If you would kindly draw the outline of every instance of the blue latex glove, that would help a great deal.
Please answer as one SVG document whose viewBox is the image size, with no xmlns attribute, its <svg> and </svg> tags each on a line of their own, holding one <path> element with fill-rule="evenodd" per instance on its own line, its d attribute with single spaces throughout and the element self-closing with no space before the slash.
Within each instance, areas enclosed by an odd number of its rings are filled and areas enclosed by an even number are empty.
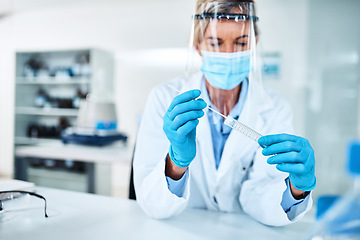
<svg viewBox="0 0 360 240">
<path fill-rule="evenodd" d="M 257 142 L 262 146 L 266 146 L 261 153 L 265 156 L 272 156 L 268 158 L 267 163 L 272 164 L 276 164 L 277 169 L 284 172 L 288 172 L 291 183 L 296 189 L 303 191 L 310 191 L 314 189 L 316 185 L 315 168 L 315 162 L 314 151 L 308 140 L 297 136 L 286 134 L 279 134 L 275 135 L 262 136 Z"/>
<path fill-rule="evenodd" d="M 195 157 L 196 153 L 196 127 L 200 121 L 198 119 L 205 115 L 203 110 L 207 105 L 203 99 L 195 99 L 200 96 L 201 92 L 200 90 L 190 90 L 179 95 L 174 98 L 171 103 L 163 119 L 163 129 L 170 142 L 169 157 L 178 167 L 187 167 Z"/>
</svg>

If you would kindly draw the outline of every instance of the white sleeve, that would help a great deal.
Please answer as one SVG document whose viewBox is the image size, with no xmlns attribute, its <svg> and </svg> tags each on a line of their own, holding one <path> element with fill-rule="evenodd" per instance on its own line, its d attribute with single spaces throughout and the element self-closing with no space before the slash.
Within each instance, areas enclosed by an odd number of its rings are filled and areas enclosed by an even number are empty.
<svg viewBox="0 0 360 240">
<path fill-rule="evenodd" d="M 152 91 L 150 95 L 142 117 L 142 119 L 137 138 L 133 167 L 134 167 L 134 180 L 137 202 L 147 215 L 154 218 L 166 218 L 180 213 L 186 208 L 189 196 L 189 186 L 190 178 L 187 178 L 183 196 L 179 197 L 172 193 L 168 188 L 165 173 L 165 160 L 170 144 L 162 128 L 163 122 L 163 117 L 171 100 L 171 97 L 165 98 L 169 93 L 158 89 Z"/>
<path fill-rule="evenodd" d="M 289 178 L 288 178 L 284 181 L 286 181 L 286 185 L 287 187 L 283 194 L 282 205 L 283 210 L 285 211 L 287 215 L 289 220 L 293 222 L 297 220 L 299 218 L 301 218 L 303 212 L 304 213 L 307 209 L 309 200 L 311 199 L 311 193 L 304 198 L 305 199 L 296 200 L 293 196 L 290 189 L 290 185 Z"/>
<path fill-rule="evenodd" d="M 242 186 L 239 199 L 244 211 L 261 223 L 272 226 L 282 226 L 298 220 L 311 208 L 312 204 L 311 196 L 301 204 L 301 208 L 298 208 L 297 211 L 292 211 L 290 218 L 292 221 L 284 210 L 281 204 L 284 192 L 287 188 L 285 179 L 289 176 L 288 173 L 281 172 L 276 169 L 275 165 L 271 165 L 267 164 L 267 157 L 262 155 L 262 149 L 260 146 L 255 154 L 252 167 L 250 168 L 248 176 Z M 273 116 L 279 116 L 268 124 L 271 126 L 266 134 L 285 133 L 293 134 L 292 121 L 292 112 L 290 106 L 285 102 L 280 102 L 278 106 L 278 114 L 273 114 Z"/>
</svg>

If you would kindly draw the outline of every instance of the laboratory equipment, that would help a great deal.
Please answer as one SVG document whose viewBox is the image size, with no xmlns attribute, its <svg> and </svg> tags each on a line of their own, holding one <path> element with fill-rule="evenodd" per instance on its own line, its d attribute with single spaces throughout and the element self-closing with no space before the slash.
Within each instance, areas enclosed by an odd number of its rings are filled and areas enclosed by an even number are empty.
<svg viewBox="0 0 360 240">
<path fill-rule="evenodd" d="M 239 121 L 236 120 L 230 116 L 227 116 L 225 119 L 224 124 L 236 130 L 253 140 L 257 142 L 258 142 L 258 139 L 263 136 L 262 135 L 244 124 Z"/>
<path fill-rule="evenodd" d="M 101 100 L 98 98 L 94 98 L 88 94 L 87 98 L 80 103 L 80 107 L 79 112 L 77 119 L 77 126 L 65 129 L 62 133 L 61 137 L 63 143 L 76 143 L 88 145 L 104 146 L 105 145 L 110 144 L 118 140 L 126 142 L 127 140 L 127 136 L 117 131 L 117 120 L 115 103 L 111 101 L 107 100 Z"/>
<path fill-rule="evenodd" d="M 262 135 L 251 128 L 247 126 L 239 121 L 235 119 L 230 116 L 226 116 L 217 111 L 209 106 L 207 106 L 208 109 L 221 116 L 225 119 L 224 124 L 241 133 L 251 139 L 257 142 L 260 137 L 262 137 Z M 181 93 L 181 91 L 172 86 L 173 85 L 168 84 L 169 87 L 178 92 Z"/>
<path fill-rule="evenodd" d="M 79 112 L 77 120 L 77 127 L 84 129 L 93 129 L 100 123 L 116 123 L 117 121 L 116 110 L 115 103 L 111 101 L 104 101 L 93 98 L 91 94 L 88 94 L 85 101 L 82 101 L 80 104 Z M 114 124 L 108 127 L 109 130 L 113 130 L 117 128 Z"/>
</svg>

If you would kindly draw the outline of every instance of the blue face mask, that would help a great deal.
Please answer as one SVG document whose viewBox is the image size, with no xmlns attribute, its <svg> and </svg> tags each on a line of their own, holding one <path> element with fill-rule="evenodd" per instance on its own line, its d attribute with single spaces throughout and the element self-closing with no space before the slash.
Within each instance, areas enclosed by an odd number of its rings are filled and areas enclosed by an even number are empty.
<svg viewBox="0 0 360 240">
<path fill-rule="evenodd" d="M 205 76 L 207 80 L 213 87 L 221 89 L 228 90 L 232 89 L 239 85 L 249 74 L 251 71 L 251 66 L 250 62 L 251 50 L 231 53 L 201 51 L 203 63 L 201 69 Z"/>
</svg>

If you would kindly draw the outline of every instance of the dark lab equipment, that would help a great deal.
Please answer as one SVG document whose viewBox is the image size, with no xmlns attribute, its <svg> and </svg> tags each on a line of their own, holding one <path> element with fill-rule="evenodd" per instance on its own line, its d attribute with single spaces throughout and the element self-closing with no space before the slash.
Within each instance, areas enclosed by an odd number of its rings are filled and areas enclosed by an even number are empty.
<svg viewBox="0 0 360 240">
<path fill-rule="evenodd" d="M 70 122 L 67 118 L 61 117 L 57 126 L 47 126 L 36 123 L 33 123 L 28 126 L 27 132 L 27 136 L 31 138 L 42 138 L 59 139 L 63 130 L 71 126 Z"/>
<path fill-rule="evenodd" d="M 34 103 L 35 107 L 44 107 L 49 100 L 49 97 L 47 93 L 44 89 L 40 88 L 37 93 L 35 97 Z"/>
<path fill-rule="evenodd" d="M 26 75 L 30 72 L 33 74 L 30 74 L 36 77 L 37 76 L 41 70 L 46 70 L 47 72 L 48 67 L 45 61 L 41 55 L 39 54 L 33 54 L 35 55 L 31 55 L 29 59 L 25 62 L 25 70 L 24 75 Z"/>
</svg>

